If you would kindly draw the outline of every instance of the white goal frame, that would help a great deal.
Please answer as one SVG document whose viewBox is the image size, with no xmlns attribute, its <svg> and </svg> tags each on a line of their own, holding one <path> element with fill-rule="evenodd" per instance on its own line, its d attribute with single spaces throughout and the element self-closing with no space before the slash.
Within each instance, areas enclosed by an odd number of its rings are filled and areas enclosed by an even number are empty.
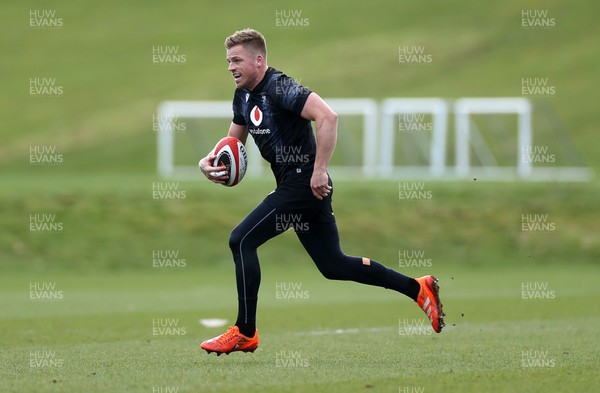
<svg viewBox="0 0 600 393">
<path fill-rule="evenodd" d="M 531 105 L 528 99 L 522 98 L 463 98 L 458 100 L 454 103 L 456 142 L 455 149 L 456 163 L 455 165 L 456 175 L 460 177 L 467 177 L 474 171 L 470 164 L 470 144 L 471 126 L 470 115 L 475 114 L 516 114 L 518 117 L 518 126 L 517 130 L 518 134 L 517 159 L 516 167 L 518 176 L 524 178 L 530 175 L 532 170 L 531 164 L 529 161 L 518 159 L 522 156 L 519 154 L 532 144 L 532 124 Z M 508 167 L 504 168 L 495 168 L 496 175 L 502 175 L 502 172 L 511 172 L 504 175 L 508 176 L 514 172 L 514 167 Z"/>
<path fill-rule="evenodd" d="M 367 98 L 345 99 L 341 98 L 325 99 L 338 115 L 362 115 L 362 159 L 359 166 L 330 166 L 329 170 L 334 177 L 344 179 L 376 178 L 385 179 L 406 179 L 410 178 L 447 180 L 466 179 L 473 177 L 489 180 L 541 180 L 564 181 L 588 181 L 592 176 L 591 168 L 584 167 L 533 166 L 530 160 L 522 160 L 522 152 L 533 145 L 532 105 L 528 99 L 521 97 L 511 98 L 460 98 L 453 102 L 440 98 L 387 98 L 379 104 L 374 100 Z M 158 108 L 157 147 L 157 173 L 164 178 L 193 179 L 199 176 L 198 168 L 193 165 L 175 165 L 174 154 L 174 141 L 177 130 L 176 121 L 180 118 L 195 118 L 232 119 L 232 101 L 164 101 Z M 475 114 L 514 114 L 518 115 L 517 138 L 517 161 L 514 166 L 498 166 L 493 160 L 482 166 L 471 166 L 471 148 L 480 156 L 491 157 L 488 147 L 481 139 L 471 138 L 477 131 L 470 117 Z M 424 166 L 394 166 L 394 141 L 399 130 L 395 120 L 399 114 L 432 114 L 432 124 L 429 150 L 430 162 Z M 267 172 L 267 166 L 252 139 L 248 138 L 246 145 L 249 159 L 247 177 L 259 177 Z M 446 154 L 448 136 L 449 116 L 452 112 L 455 117 L 455 154 L 454 169 L 448 165 Z"/>
<path fill-rule="evenodd" d="M 481 177 L 493 180 L 511 180 L 520 179 L 524 180 L 561 181 L 588 181 L 592 176 L 591 169 L 584 167 L 534 167 L 530 160 L 522 160 L 522 154 L 527 148 L 531 148 L 533 143 L 533 133 L 532 106 L 530 100 L 522 97 L 514 98 L 463 98 L 456 100 L 454 104 L 456 141 L 455 152 L 456 157 L 455 168 L 455 175 L 459 178 Z M 470 164 L 471 121 L 470 116 L 474 114 L 516 114 L 518 118 L 517 133 L 517 161 L 514 167 L 510 166 L 474 167 Z"/>
<path fill-rule="evenodd" d="M 158 106 L 158 119 L 170 119 L 172 121 L 160 122 L 157 133 L 157 171 L 160 176 L 166 178 L 193 178 L 198 176 L 198 168 L 190 165 L 175 165 L 174 158 L 174 138 L 176 133 L 173 120 L 181 117 L 186 118 L 232 118 L 232 106 L 231 101 L 165 101 Z M 358 99 L 326 99 L 327 104 L 339 115 L 358 115 L 363 117 L 363 159 L 360 167 L 338 166 L 332 166 L 327 169 L 338 178 L 356 178 L 357 172 L 364 177 L 372 176 L 376 171 L 378 106 L 375 100 L 366 98 Z M 248 138 L 246 145 L 248 156 L 248 168 L 246 176 L 251 177 L 257 177 L 263 174 L 266 166 L 252 138 Z"/>
<path fill-rule="evenodd" d="M 189 118 L 232 118 L 232 107 L 230 101 L 167 101 L 160 104 L 158 108 L 158 115 L 160 119 L 175 119 L 180 117 Z M 160 123 L 157 133 L 157 169 L 160 176 L 166 178 L 181 178 L 196 177 L 198 174 L 198 168 L 190 165 L 180 166 L 175 165 L 174 158 L 174 137 L 175 135 L 173 121 Z M 253 157 L 261 157 L 255 144 L 249 139 L 245 145 L 249 156 L 253 158 L 249 160 L 247 172 L 250 176 L 259 175 L 262 171 L 262 166 L 259 160 Z"/>
<path fill-rule="evenodd" d="M 413 175 L 418 173 L 422 176 L 441 177 L 446 171 L 446 146 L 448 115 L 448 105 L 446 101 L 440 98 L 413 98 L 407 99 L 389 98 L 382 101 L 381 118 L 381 132 L 382 136 L 379 177 L 387 178 L 407 172 Z M 430 148 L 430 164 L 428 168 L 418 167 L 401 167 L 393 165 L 393 157 L 395 137 L 397 129 L 395 119 L 396 115 L 405 114 L 432 114 L 433 121 Z M 430 173 L 422 173 L 424 169 Z"/>
</svg>

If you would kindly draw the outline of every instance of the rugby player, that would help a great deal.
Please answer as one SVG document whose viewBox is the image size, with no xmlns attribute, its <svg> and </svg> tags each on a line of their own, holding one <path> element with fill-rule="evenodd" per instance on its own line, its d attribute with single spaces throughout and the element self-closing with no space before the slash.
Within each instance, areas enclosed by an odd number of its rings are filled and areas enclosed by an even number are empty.
<svg viewBox="0 0 600 393">
<path fill-rule="evenodd" d="M 236 351 L 252 352 L 260 345 L 256 322 L 257 300 L 261 276 L 257 248 L 282 232 L 282 217 L 295 217 L 294 228 L 301 243 L 324 277 L 334 280 L 346 280 L 391 289 L 403 294 L 415 301 L 428 317 L 434 330 L 439 333 L 444 326 L 442 305 L 436 278 L 430 275 L 412 279 L 367 257 L 346 256 L 342 251 L 335 218 L 332 208 L 333 183 L 327 171 L 336 144 L 337 132 L 337 115 L 318 94 L 302 86 L 283 73 L 267 65 L 267 50 L 264 35 L 252 29 L 244 29 L 233 34 L 225 39 L 226 59 L 236 87 L 233 100 L 233 118 L 227 134 L 245 143 L 249 133 L 258 147 L 263 158 L 269 162 L 276 181 L 276 189 L 271 193 L 233 229 L 228 242 L 234 259 L 238 301 L 237 321 L 225 333 L 203 342 L 200 346 L 209 353 L 226 354 Z M 212 165 L 216 156 L 210 153 L 199 162 L 200 169 L 209 180 L 223 185 L 228 175 L 217 176 L 226 167 Z M 316 138 L 312 128 L 311 121 L 316 124 Z"/>
</svg>

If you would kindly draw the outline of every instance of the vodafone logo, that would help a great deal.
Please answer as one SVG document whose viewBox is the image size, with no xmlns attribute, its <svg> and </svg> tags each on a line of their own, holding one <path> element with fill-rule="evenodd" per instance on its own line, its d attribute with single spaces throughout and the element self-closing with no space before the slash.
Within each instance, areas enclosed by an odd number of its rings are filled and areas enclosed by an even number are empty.
<svg viewBox="0 0 600 393">
<path fill-rule="evenodd" d="M 261 110 L 257 107 L 259 106 L 254 106 L 250 113 L 250 119 L 253 124 L 258 127 L 262 122 L 263 118 L 263 114 Z"/>
<path fill-rule="evenodd" d="M 250 119 L 252 123 L 253 123 L 255 127 L 259 127 L 261 125 L 263 118 L 263 114 L 259 107 L 255 105 L 250 112 Z M 255 128 L 249 127 L 248 130 L 253 135 L 267 135 L 271 133 L 271 130 L 268 128 Z"/>
</svg>

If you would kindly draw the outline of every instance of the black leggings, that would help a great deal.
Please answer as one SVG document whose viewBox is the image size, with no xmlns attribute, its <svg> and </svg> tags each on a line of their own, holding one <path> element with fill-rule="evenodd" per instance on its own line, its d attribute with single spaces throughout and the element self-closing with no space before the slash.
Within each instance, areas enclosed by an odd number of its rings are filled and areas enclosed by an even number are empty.
<svg viewBox="0 0 600 393">
<path fill-rule="evenodd" d="M 238 323 L 255 326 L 257 298 L 261 277 L 257 248 L 270 239 L 291 228 L 295 230 L 300 241 L 324 277 L 335 280 L 350 280 L 365 284 L 389 288 L 415 298 L 407 292 L 411 284 L 416 284 L 415 280 L 386 267 L 369 258 L 346 256 L 341 250 L 337 226 L 334 220 L 321 221 L 318 215 L 312 218 L 303 212 L 285 212 L 262 201 L 232 232 L 228 242 L 234 257 L 238 298 Z"/>
</svg>

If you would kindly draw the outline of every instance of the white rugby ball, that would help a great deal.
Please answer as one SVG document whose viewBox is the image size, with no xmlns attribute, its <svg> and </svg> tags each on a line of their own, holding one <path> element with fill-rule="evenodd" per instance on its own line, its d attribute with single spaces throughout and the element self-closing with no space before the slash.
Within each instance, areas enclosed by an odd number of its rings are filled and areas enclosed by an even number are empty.
<svg viewBox="0 0 600 393">
<path fill-rule="evenodd" d="M 216 156 L 213 166 L 226 166 L 226 172 L 219 172 L 214 174 L 215 177 L 221 176 L 227 173 L 229 176 L 224 185 L 229 187 L 237 185 L 243 178 L 245 174 L 247 166 L 247 156 L 245 148 L 242 142 L 238 139 L 234 137 L 225 137 L 218 142 L 213 151 Z"/>
</svg>

